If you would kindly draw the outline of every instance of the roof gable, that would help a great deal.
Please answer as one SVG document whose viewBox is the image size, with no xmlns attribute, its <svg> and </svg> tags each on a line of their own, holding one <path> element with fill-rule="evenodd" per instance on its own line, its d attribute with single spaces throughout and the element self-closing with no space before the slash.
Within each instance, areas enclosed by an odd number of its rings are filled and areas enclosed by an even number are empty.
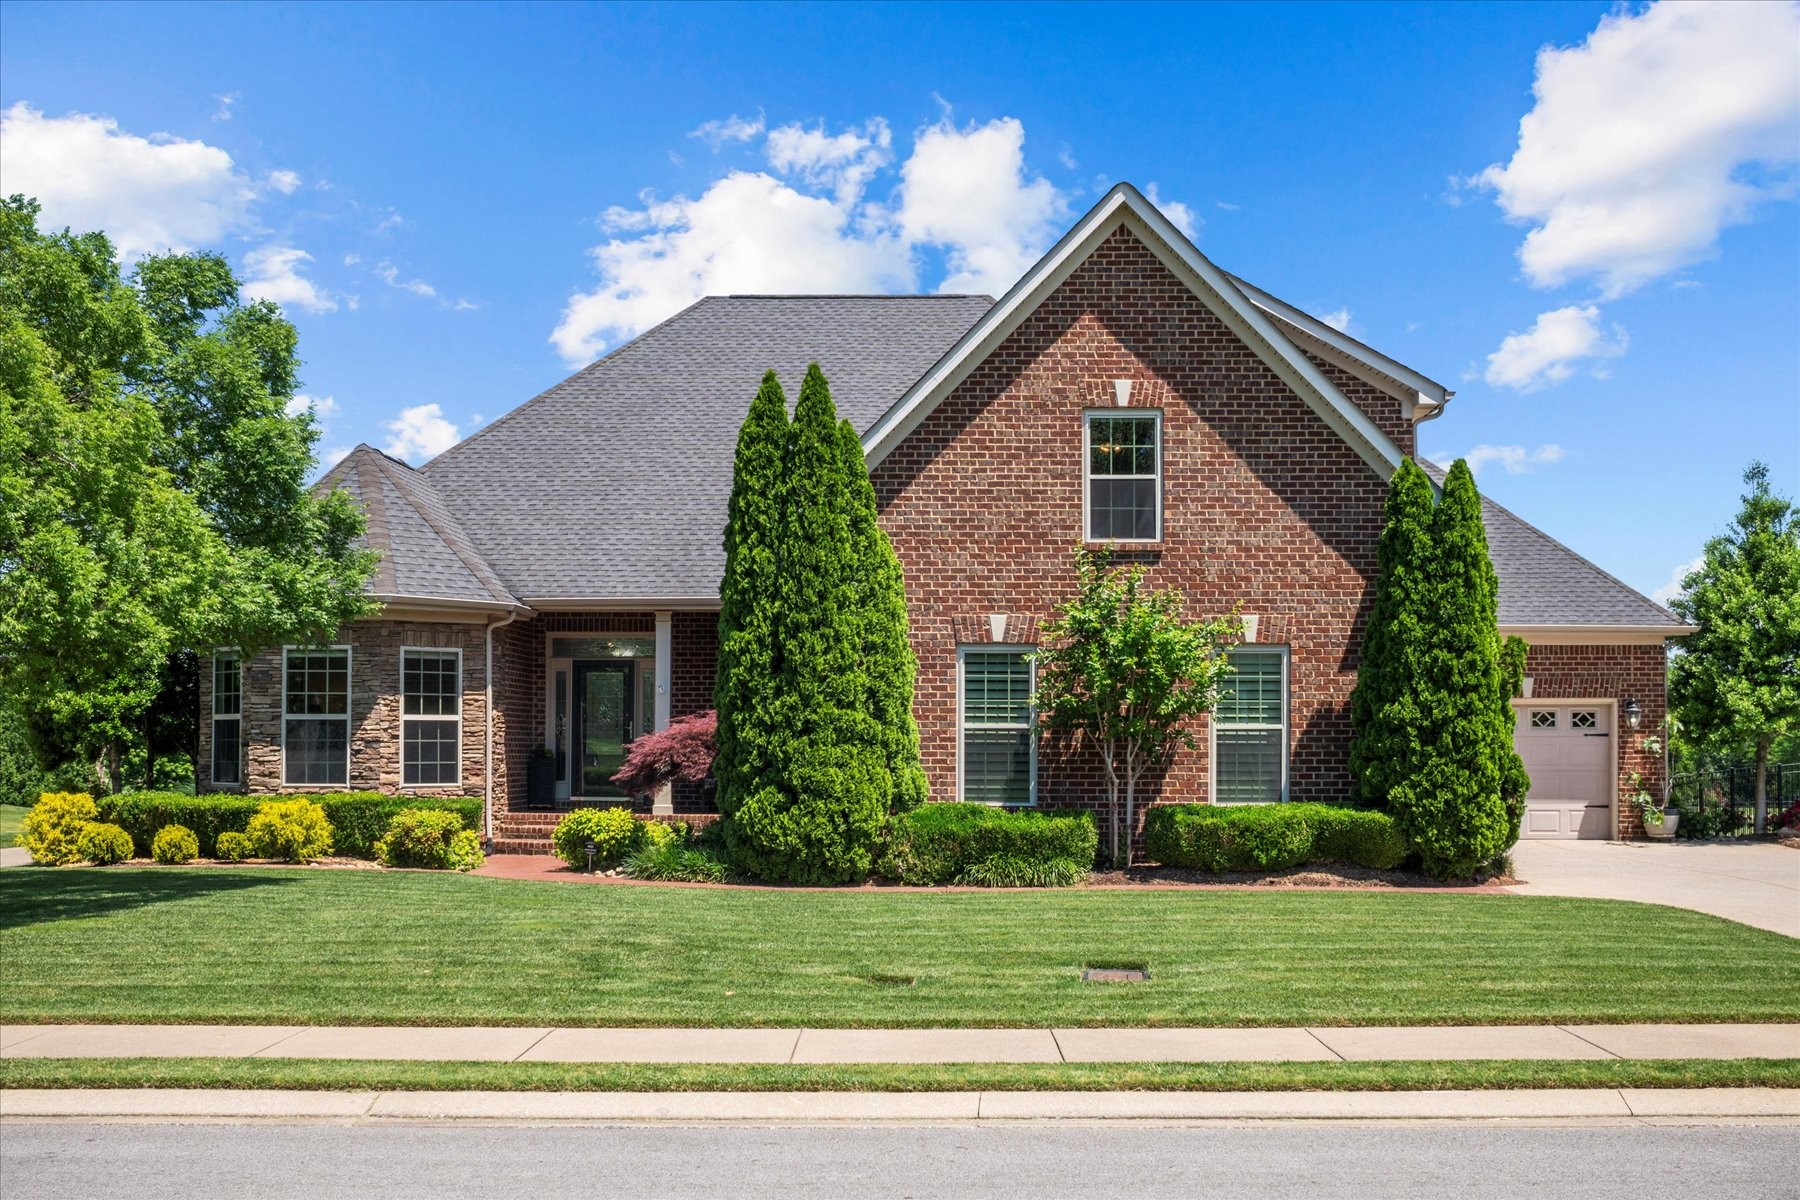
<svg viewBox="0 0 1800 1200">
<path fill-rule="evenodd" d="M 1251 302 L 1230 276 L 1214 265 L 1136 189 L 1123 182 L 1115 187 L 1063 238 L 864 434 L 864 451 L 872 466 L 898 446 L 934 409 L 1121 225 L 1128 229 L 1385 480 L 1402 461 L 1402 451 L 1319 371 L 1268 315 Z"/>
</svg>

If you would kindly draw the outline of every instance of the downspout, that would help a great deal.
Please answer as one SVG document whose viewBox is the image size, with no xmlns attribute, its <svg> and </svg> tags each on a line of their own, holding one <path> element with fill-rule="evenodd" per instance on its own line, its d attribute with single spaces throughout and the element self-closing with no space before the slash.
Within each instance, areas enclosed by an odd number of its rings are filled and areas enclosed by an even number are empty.
<svg viewBox="0 0 1800 1200">
<path fill-rule="evenodd" d="M 493 835 L 492 809 L 493 791 L 493 724 L 494 704 L 493 659 L 494 631 L 518 620 L 519 609 L 512 609 L 503 621 L 485 623 L 485 658 L 484 771 L 483 844 L 491 850 Z"/>
</svg>

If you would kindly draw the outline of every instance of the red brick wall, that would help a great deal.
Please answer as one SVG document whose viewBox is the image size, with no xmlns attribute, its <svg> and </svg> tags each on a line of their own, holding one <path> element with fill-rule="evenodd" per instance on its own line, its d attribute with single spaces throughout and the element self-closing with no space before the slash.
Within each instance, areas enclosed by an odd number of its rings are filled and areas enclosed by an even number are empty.
<svg viewBox="0 0 1800 1200">
<path fill-rule="evenodd" d="M 954 799 L 957 625 L 979 631 L 989 612 L 1046 617 L 1073 585 L 1072 550 L 1082 539 L 1083 413 L 1113 406 L 1112 379 L 1134 379 L 1133 407 L 1161 409 L 1164 425 L 1164 541 L 1134 554 L 1157 585 L 1183 588 L 1190 617 L 1220 616 L 1238 606 L 1261 617 L 1260 641 L 1291 646 L 1290 796 L 1297 800 L 1336 800 L 1348 795 L 1347 713 L 1386 487 L 1382 479 L 1136 239 L 1122 229 L 1111 237 L 873 472 L 883 520 L 905 568 L 919 674 L 915 708 L 934 799 Z M 1099 805 L 1104 797 L 1103 771 L 1093 755 L 1045 745 L 1039 763 L 1040 801 L 1053 805 Z M 1164 781 L 1149 780 L 1148 795 L 1186 801 L 1206 799 L 1207 764 L 1204 747 L 1179 754 Z M 1402 422 L 1399 405 L 1330 368 L 1384 426 Z"/>
<path fill-rule="evenodd" d="M 1625 799 L 1631 793 L 1630 776 L 1640 772 L 1651 795 L 1661 797 L 1665 774 L 1664 754 L 1647 750 L 1642 744 L 1643 737 L 1660 733 L 1666 712 L 1666 654 L 1662 645 L 1533 645 L 1527 657 L 1527 674 L 1532 680 L 1532 701 L 1575 700 L 1614 700 L 1617 704 L 1615 811 L 1618 837 L 1639 836 L 1643 828 L 1640 813 Z M 1625 726 L 1621 708 L 1626 698 L 1636 699 L 1643 712 L 1640 729 L 1634 733 Z"/>
<path fill-rule="evenodd" d="M 717 661 L 717 636 L 718 614 L 714 612 L 683 613 L 673 613 L 671 634 L 672 647 L 671 719 L 712 709 Z M 701 785 L 679 784 L 673 790 L 673 802 L 677 813 L 692 814 L 717 811 L 710 796 Z"/>
</svg>

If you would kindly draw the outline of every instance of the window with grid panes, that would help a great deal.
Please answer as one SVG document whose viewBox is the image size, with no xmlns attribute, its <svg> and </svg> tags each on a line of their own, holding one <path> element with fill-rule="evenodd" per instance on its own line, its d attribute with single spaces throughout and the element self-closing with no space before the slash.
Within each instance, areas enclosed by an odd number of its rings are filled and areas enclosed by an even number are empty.
<svg viewBox="0 0 1800 1200">
<path fill-rule="evenodd" d="M 1031 699 L 1033 672 L 1030 651 L 1010 647 L 1003 649 L 967 649 L 962 655 L 961 739 L 962 799 L 967 802 L 1018 805 L 1034 804 L 1035 733 Z"/>
<path fill-rule="evenodd" d="M 1214 803 L 1250 803 L 1277 802 L 1285 799 L 1287 760 L 1286 725 L 1287 697 L 1287 656 L 1280 648 L 1237 648 L 1228 652 L 1234 671 L 1223 680 L 1212 722 Z"/>
<path fill-rule="evenodd" d="M 212 663 L 212 782 L 216 785 L 237 785 L 242 783 L 242 677 L 240 660 L 233 654 L 216 654 Z"/>
<path fill-rule="evenodd" d="M 291 785 L 345 785 L 348 779 L 350 678 L 350 655 L 347 647 L 312 649 L 288 648 L 284 658 L 284 783 Z"/>
<path fill-rule="evenodd" d="M 453 650 L 402 649 L 402 783 L 408 786 L 447 785 L 459 782 L 461 755 L 460 751 L 461 709 L 460 652 Z"/>
<path fill-rule="evenodd" d="M 1161 459 L 1161 413 L 1126 410 L 1119 412 L 1096 412 L 1087 414 L 1087 536 L 1089 541 L 1152 541 L 1160 539 Z"/>
</svg>

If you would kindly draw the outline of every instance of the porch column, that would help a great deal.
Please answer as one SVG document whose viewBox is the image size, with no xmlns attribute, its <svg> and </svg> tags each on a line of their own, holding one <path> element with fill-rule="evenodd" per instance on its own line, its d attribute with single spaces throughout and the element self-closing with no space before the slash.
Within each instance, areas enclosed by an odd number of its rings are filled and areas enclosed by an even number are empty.
<svg viewBox="0 0 1800 1200">
<path fill-rule="evenodd" d="M 668 727 L 671 717 L 672 647 L 672 611 L 657 611 L 655 615 L 654 660 L 654 699 L 653 730 L 660 731 Z M 672 786 L 665 784 L 653 796 L 652 814 L 673 814 Z"/>
</svg>

